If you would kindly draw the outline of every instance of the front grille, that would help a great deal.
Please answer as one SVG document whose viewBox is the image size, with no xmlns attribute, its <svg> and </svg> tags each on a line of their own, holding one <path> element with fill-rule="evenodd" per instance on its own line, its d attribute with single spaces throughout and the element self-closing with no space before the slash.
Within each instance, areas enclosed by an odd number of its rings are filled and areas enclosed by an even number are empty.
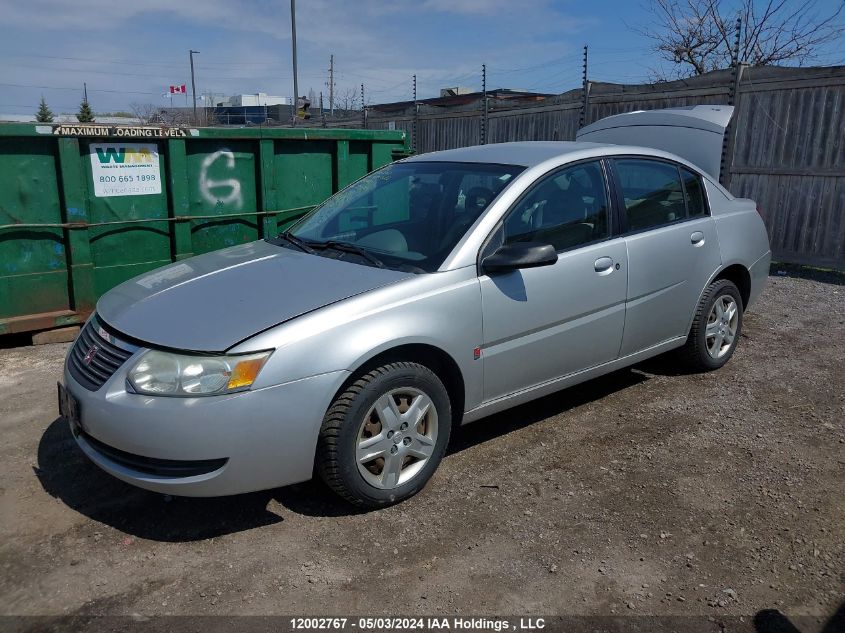
<svg viewBox="0 0 845 633">
<path fill-rule="evenodd" d="M 108 340 L 99 333 L 104 331 L 96 316 L 85 325 L 74 344 L 68 359 L 68 368 L 70 373 L 77 382 L 88 390 L 97 391 L 134 352 L 134 346 L 119 341 L 114 336 L 107 334 Z"/>
<path fill-rule="evenodd" d="M 92 448 L 112 461 L 129 469 L 148 475 L 177 478 L 195 476 L 210 473 L 223 467 L 227 462 L 229 458 L 224 458 L 200 460 L 175 460 L 154 458 L 132 454 L 105 444 L 81 430 L 80 435 Z"/>
</svg>

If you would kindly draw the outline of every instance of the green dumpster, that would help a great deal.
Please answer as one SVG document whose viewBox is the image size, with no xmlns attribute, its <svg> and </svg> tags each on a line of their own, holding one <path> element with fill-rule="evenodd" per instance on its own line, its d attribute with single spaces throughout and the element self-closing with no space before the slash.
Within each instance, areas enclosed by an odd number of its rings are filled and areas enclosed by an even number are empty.
<svg viewBox="0 0 845 633">
<path fill-rule="evenodd" d="M 342 187 L 409 151 L 404 131 L 273 128 L 216 129 L 211 128 L 118 127 L 94 124 L 76 125 L 0 124 L 0 335 L 79 323 L 87 317 L 101 293 L 134 276 L 182 258 L 275 234 Z"/>
</svg>

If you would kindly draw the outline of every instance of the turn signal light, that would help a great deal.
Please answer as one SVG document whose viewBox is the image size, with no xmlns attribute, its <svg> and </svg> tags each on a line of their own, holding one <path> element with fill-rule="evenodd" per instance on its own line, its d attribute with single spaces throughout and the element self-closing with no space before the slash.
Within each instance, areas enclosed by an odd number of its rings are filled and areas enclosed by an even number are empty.
<svg viewBox="0 0 845 633">
<path fill-rule="evenodd" d="M 230 377 L 227 388 L 229 390 L 251 385 L 255 380 L 267 357 L 263 358 L 255 358 L 239 362 L 235 367 Z"/>
</svg>

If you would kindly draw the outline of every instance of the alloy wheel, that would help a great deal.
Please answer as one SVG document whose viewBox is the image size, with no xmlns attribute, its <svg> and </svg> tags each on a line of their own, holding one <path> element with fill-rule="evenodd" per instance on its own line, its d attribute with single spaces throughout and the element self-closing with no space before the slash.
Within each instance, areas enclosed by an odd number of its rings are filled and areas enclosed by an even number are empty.
<svg viewBox="0 0 845 633">
<path fill-rule="evenodd" d="M 379 489 L 391 489 L 403 485 L 418 475 L 433 454 L 438 435 L 438 415 L 432 399 L 421 390 L 410 387 L 402 387 L 391 391 L 379 397 L 363 418 L 357 437 L 356 460 L 359 472 L 367 483 Z"/>
<path fill-rule="evenodd" d="M 729 352 L 736 336 L 739 320 L 739 310 L 736 301 L 729 294 L 718 297 L 712 308 L 708 317 L 705 333 L 707 351 L 712 358 L 719 359 Z"/>
</svg>

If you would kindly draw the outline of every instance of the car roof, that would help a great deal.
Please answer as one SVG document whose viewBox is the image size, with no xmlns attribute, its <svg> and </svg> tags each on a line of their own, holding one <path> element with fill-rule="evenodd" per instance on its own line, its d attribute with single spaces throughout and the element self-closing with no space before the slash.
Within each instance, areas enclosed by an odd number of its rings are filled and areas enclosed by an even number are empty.
<svg viewBox="0 0 845 633">
<path fill-rule="evenodd" d="M 616 149 L 618 146 L 602 143 L 565 141 L 523 141 L 487 144 L 439 151 L 412 156 L 402 162 L 420 161 L 490 163 L 531 167 L 560 156 L 583 151 L 594 151 L 604 147 Z M 649 153 L 648 148 L 637 148 L 645 153 Z"/>
<path fill-rule="evenodd" d="M 530 168 L 554 159 L 572 155 L 574 160 L 587 159 L 625 155 L 634 155 L 662 159 L 682 164 L 695 171 L 715 185 L 727 195 L 731 195 L 709 174 L 680 156 L 658 149 L 640 146 L 574 141 L 522 141 L 489 144 L 438 151 L 416 155 L 403 159 L 398 162 L 457 162 L 514 165 Z"/>
</svg>

